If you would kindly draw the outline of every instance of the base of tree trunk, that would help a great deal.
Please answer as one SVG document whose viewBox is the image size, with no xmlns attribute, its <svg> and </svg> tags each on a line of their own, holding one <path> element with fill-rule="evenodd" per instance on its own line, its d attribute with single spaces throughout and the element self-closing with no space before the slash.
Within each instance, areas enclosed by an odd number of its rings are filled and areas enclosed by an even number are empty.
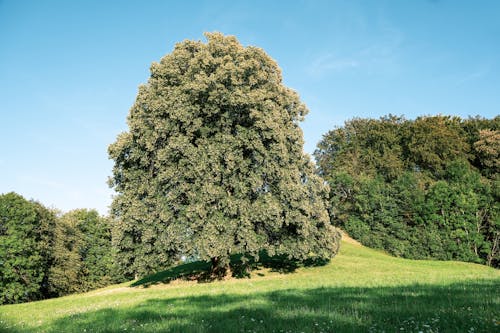
<svg viewBox="0 0 500 333">
<path fill-rule="evenodd" d="M 230 267 L 229 264 L 225 263 L 222 262 L 219 257 L 214 257 L 216 258 L 211 258 L 211 270 L 210 274 L 212 278 L 219 279 L 223 279 L 227 276 L 230 271 Z"/>
</svg>

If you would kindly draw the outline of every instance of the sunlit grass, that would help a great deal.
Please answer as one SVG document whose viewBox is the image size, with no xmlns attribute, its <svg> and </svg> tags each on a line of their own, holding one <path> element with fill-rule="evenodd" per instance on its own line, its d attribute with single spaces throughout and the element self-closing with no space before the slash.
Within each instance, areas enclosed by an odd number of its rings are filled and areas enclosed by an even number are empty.
<svg viewBox="0 0 500 333">
<path fill-rule="evenodd" d="M 301 268 L 294 273 L 283 274 L 264 269 L 252 272 L 252 277 L 204 283 L 185 281 L 151 284 L 148 288 L 131 286 L 131 282 L 82 294 L 38 302 L 0 307 L 0 328 L 5 332 L 264 332 L 490 332 L 500 331 L 500 295 L 500 272 L 494 269 L 479 265 L 456 262 L 418 261 L 400 259 L 354 244 L 343 242 L 340 254 L 329 264 L 321 267 Z"/>
</svg>

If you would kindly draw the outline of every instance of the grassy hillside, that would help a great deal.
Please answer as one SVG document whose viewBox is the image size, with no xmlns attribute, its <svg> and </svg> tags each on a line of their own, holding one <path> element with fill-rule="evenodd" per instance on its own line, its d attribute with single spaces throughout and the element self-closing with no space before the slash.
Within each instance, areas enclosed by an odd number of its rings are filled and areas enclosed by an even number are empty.
<svg viewBox="0 0 500 333">
<path fill-rule="evenodd" d="M 344 240 L 340 253 L 330 264 L 322 267 L 302 268 L 294 273 L 282 274 L 266 269 L 254 272 L 251 279 L 231 279 L 209 283 L 184 281 L 150 284 L 134 287 L 128 282 L 88 293 L 26 304 L 0 306 L 0 331 L 5 332 L 261 332 L 473 332 L 500 332 L 500 272 L 484 266 L 455 262 L 419 261 L 398 259 Z"/>
</svg>

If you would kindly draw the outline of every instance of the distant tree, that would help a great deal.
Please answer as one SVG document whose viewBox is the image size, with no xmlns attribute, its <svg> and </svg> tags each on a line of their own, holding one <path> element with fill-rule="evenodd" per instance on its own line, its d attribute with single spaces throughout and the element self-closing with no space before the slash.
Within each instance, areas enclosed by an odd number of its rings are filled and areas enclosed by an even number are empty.
<svg viewBox="0 0 500 333">
<path fill-rule="evenodd" d="M 62 215 L 58 221 L 55 231 L 54 260 L 50 274 L 50 281 L 51 291 L 57 295 L 65 295 L 77 292 L 83 292 L 111 284 L 114 280 L 113 273 L 110 224 L 107 219 L 100 216 L 96 210 L 77 209 Z"/>
<path fill-rule="evenodd" d="M 241 46 L 236 38 L 214 33 L 206 35 L 209 42 L 187 41 L 177 44 L 173 52 L 151 66 L 151 76 L 147 84 L 141 87 L 128 117 L 129 131 L 120 135 L 108 150 L 115 163 L 111 184 L 117 192 L 112 208 L 116 222 L 114 228 L 114 243 L 118 252 L 118 262 L 127 275 L 143 275 L 169 266 L 183 254 L 211 261 L 213 272 L 225 274 L 230 254 L 240 253 L 256 257 L 262 249 L 272 255 L 283 255 L 299 260 L 314 258 L 327 259 L 334 255 L 338 247 L 339 235 L 329 222 L 325 201 L 328 192 L 322 180 L 314 174 L 314 168 L 308 156 L 303 153 L 303 139 L 299 124 L 308 111 L 295 92 L 283 85 L 281 72 L 277 65 L 261 48 Z"/>
<path fill-rule="evenodd" d="M 405 118 L 389 115 L 378 120 L 370 119 L 355 118 L 347 122 L 344 127 L 340 127 L 328 132 L 318 144 L 318 148 L 315 153 L 320 172 L 327 177 L 333 172 L 344 172 L 354 175 L 381 176 L 388 179 L 395 179 L 400 175 L 404 168 L 402 160 L 402 152 L 400 130 Z M 343 163 L 346 158 L 350 163 Z"/>
<path fill-rule="evenodd" d="M 488 119 L 478 116 L 474 117 L 469 117 L 462 122 L 462 128 L 466 134 L 465 137 L 468 143 L 471 148 L 471 152 L 469 162 L 475 168 L 484 176 L 488 178 L 494 178 L 498 172 L 495 173 L 491 168 L 485 165 L 485 159 L 493 157 L 491 154 L 491 145 L 495 141 L 488 140 L 484 141 L 486 133 L 494 133 L 500 131 L 500 115 L 492 119 Z"/>
<path fill-rule="evenodd" d="M 486 173 L 492 177 L 497 176 L 500 172 L 500 130 L 496 130 L 484 129 L 485 130 L 480 130 L 478 139 L 473 146 L 477 153 L 480 162 L 484 169 L 486 169 Z"/>
<path fill-rule="evenodd" d="M 81 289 L 79 285 L 79 275 L 82 268 L 82 264 L 79 253 L 82 246 L 83 248 L 83 236 L 78 226 L 79 221 L 72 213 L 67 213 L 59 218 L 55 229 L 54 262 L 51 268 L 49 284 L 54 295 L 59 296 L 79 292 Z"/>
<path fill-rule="evenodd" d="M 403 144 L 403 148 L 406 153 L 405 159 L 410 168 L 427 171 L 434 178 L 439 178 L 445 167 L 451 160 L 459 159 L 466 160 L 469 156 L 470 147 L 467 143 L 466 135 L 461 126 L 461 119 L 457 117 L 441 116 L 429 116 L 427 117 L 419 117 L 414 121 L 406 123 L 409 128 Z"/>
<path fill-rule="evenodd" d="M 108 218 L 100 216 L 96 210 L 79 209 L 74 212 L 80 222 L 79 228 L 83 236 L 83 241 L 84 245 L 80 250 L 80 256 L 82 263 L 82 272 L 80 276 L 81 283 L 84 290 L 90 290 L 109 285 L 113 283 L 121 281 L 121 277 L 116 274 L 113 262 L 113 253 L 111 238 L 111 224 Z"/>
<path fill-rule="evenodd" d="M 55 215 L 40 204 L 32 201 L 28 201 L 18 194 L 11 192 L 0 196 L 0 304 L 7 303 L 16 303 L 41 299 L 48 296 L 48 268 L 52 261 L 52 243 L 55 220 Z"/>
<path fill-rule="evenodd" d="M 457 117 L 439 116 L 418 117 L 415 121 L 389 115 L 376 120 L 356 118 L 346 122 L 344 126 L 336 128 L 324 135 L 315 153 L 319 173 L 330 183 L 330 205 L 329 210 L 332 222 L 341 227 L 365 245 L 383 249 L 395 255 L 416 259 L 431 258 L 447 260 L 451 259 L 484 263 L 498 267 L 500 254 L 500 221 L 499 216 L 500 178 L 498 174 L 500 143 L 499 131 L 500 116 L 490 120 L 477 117 L 464 120 Z"/>
<path fill-rule="evenodd" d="M 56 210 L 47 208 L 40 203 L 35 201 L 30 201 L 35 209 L 37 217 L 36 218 L 38 222 L 36 228 L 36 236 L 37 234 L 36 242 L 42 258 L 42 260 L 40 264 L 43 272 L 43 277 L 40 290 L 42 294 L 42 298 L 49 298 L 54 296 L 50 290 L 50 269 L 54 263 L 55 232 L 58 218 Z"/>
</svg>

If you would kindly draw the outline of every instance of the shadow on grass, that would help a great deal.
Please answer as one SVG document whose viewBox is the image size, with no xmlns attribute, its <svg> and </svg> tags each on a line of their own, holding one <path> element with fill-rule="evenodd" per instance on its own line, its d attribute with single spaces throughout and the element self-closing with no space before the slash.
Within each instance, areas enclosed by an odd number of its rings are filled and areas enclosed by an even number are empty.
<svg viewBox="0 0 500 333">
<path fill-rule="evenodd" d="M 305 266 L 314 266 L 325 265 L 328 261 L 313 261 L 301 262 L 288 259 L 282 256 L 274 256 L 272 257 L 263 252 L 259 254 L 259 260 L 257 261 L 252 258 L 246 258 L 242 255 L 235 255 L 231 256 L 230 261 L 231 272 L 233 277 L 242 278 L 249 277 L 252 270 L 263 268 L 268 268 L 272 271 L 286 274 L 295 272 L 298 267 Z M 216 279 L 210 272 L 211 264 L 203 261 L 197 261 L 179 265 L 164 271 L 147 276 L 131 284 L 132 287 L 136 287 L 141 286 L 146 288 L 152 285 L 163 283 L 167 284 L 174 280 L 181 279 L 202 282 L 210 282 Z"/>
<path fill-rule="evenodd" d="M 131 284 L 132 287 L 142 286 L 144 287 L 148 287 L 155 284 L 162 283 L 169 283 L 174 280 L 178 279 L 189 280 L 199 280 L 197 281 L 205 280 L 203 277 L 207 275 L 210 269 L 210 265 L 208 262 L 198 261 L 180 265 L 158 273 L 147 276 Z"/>
<path fill-rule="evenodd" d="M 57 332 L 113 332 L 134 331 L 150 333 L 157 332 L 380 332 L 469 332 L 498 332 L 500 315 L 498 291 L 500 284 L 497 279 L 440 286 L 426 285 L 414 285 L 395 287 L 354 288 L 344 287 L 334 288 L 294 289 L 239 295 L 235 294 L 205 295 L 158 299 L 151 299 L 130 308 L 109 308 L 66 317 L 32 331 Z"/>
</svg>

